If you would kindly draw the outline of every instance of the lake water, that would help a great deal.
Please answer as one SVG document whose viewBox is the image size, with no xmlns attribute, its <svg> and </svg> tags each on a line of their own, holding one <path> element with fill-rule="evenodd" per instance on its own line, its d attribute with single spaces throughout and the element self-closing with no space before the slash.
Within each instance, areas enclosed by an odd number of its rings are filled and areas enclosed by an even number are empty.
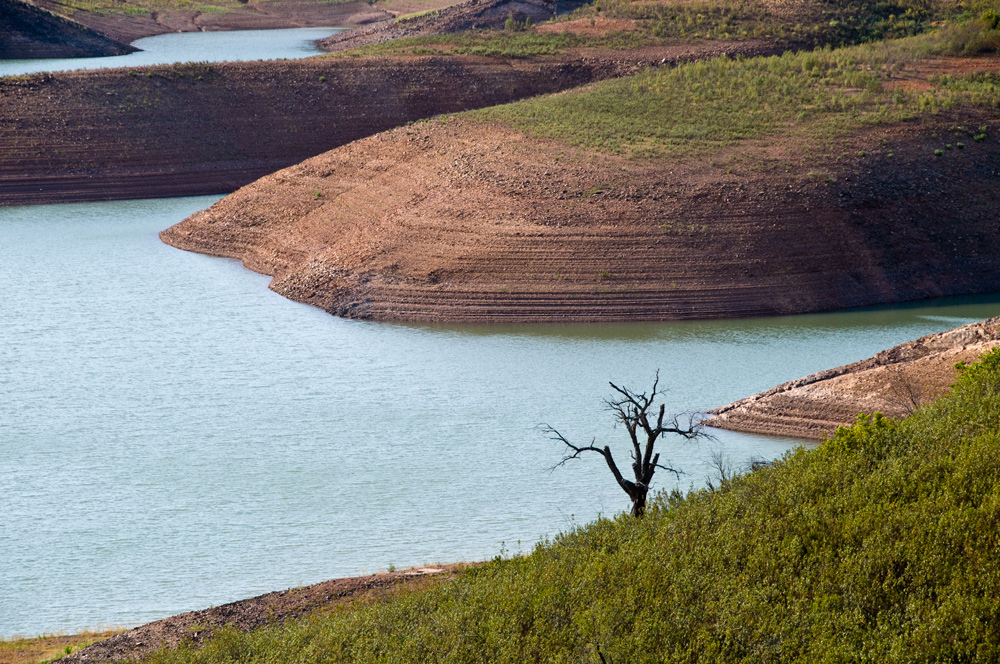
<svg viewBox="0 0 1000 664">
<path fill-rule="evenodd" d="M 998 298 L 955 300 L 892 309 L 754 320 L 649 324 L 464 327 L 380 324 L 339 319 L 266 290 L 268 280 L 233 261 L 186 253 L 160 244 L 157 232 L 217 199 L 193 198 L 0 209 L 0 516 L 0 636 L 135 624 L 272 590 L 389 567 L 486 558 L 529 548 L 543 537 L 628 507 L 600 458 L 583 459 L 548 473 L 563 451 L 536 428 L 545 421 L 578 441 L 622 441 L 602 406 L 609 380 L 645 389 L 659 367 L 671 410 L 705 410 L 811 372 L 860 359 L 897 343 L 1000 313 Z M 668 444 L 663 456 L 685 471 L 680 487 L 702 484 L 713 446 L 740 462 L 752 456 L 777 457 L 796 442 L 720 431 L 714 444 Z M 657 487 L 668 488 L 678 483 L 661 473 Z"/>
<path fill-rule="evenodd" d="M 315 41 L 346 30 L 346 28 L 294 28 L 296 29 L 170 33 L 136 40 L 132 45 L 143 50 L 126 55 L 94 58 L 41 59 L 35 60 L 0 60 L 0 76 L 20 75 L 28 73 L 159 65 L 189 62 L 214 62 L 302 58 L 323 53 L 316 46 Z"/>
</svg>

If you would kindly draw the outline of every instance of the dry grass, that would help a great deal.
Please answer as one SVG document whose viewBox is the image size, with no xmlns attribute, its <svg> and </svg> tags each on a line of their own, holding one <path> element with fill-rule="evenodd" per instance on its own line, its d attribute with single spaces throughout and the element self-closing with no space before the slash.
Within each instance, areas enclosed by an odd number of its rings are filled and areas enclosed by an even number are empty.
<svg viewBox="0 0 1000 664">
<path fill-rule="evenodd" d="M 15 638 L 7 640 L 0 640 L 0 664 L 37 664 L 48 662 L 124 631 L 125 630 L 109 630 L 98 632 L 87 631 L 71 635 L 46 635 L 30 638 Z"/>
</svg>

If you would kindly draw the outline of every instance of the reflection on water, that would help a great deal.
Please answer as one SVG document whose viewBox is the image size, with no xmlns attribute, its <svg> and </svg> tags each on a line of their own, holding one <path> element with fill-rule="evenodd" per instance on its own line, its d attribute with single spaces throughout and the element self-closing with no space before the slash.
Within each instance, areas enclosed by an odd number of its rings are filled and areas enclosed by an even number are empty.
<svg viewBox="0 0 1000 664">
<path fill-rule="evenodd" d="M 22 75 L 30 73 L 145 66 L 191 62 L 220 62 L 303 58 L 322 53 L 314 43 L 346 29 L 321 27 L 272 30 L 221 31 L 205 32 L 171 33 L 144 38 L 131 43 L 141 51 L 123 55 L 106 57 L 21 60 L 0 60 L 0 76 Z"/>
<path fill-rule="evenodd" d="M 811 372 L 860 359 L 897 343 L 1000 312 L 998 298 L 964 299 L 874 310 L 772 319 L 654 324 L 474 327 L 395 325 L 341 320 L 267 291 L 267 280 L 231 261 L 182 252 L 161 244 L 155 233 L 216 199 L 195 198 L 0 209 L 0 280 L 5 285 L 0 322 L 0 539 L 0 635 L 134 624 L 263 592 L 382 567 L 489 558 L 505 546 L 514 551 L 575 524 L 624 510 L 628 502 L 598 459 L 582 460 L 548 473 L 563 451 L 536 428 L 545 421 L 575 440 L 622 441 L 601 405 L 610 381 L 642 389 L 659 367 L 672 410 L 705 410 Z M 720 448 L 738 462 L 753 456 L 778 457 L 796 441 L 720 431 L 714 444 L 677 444 L 663 451 L 672 466 L 684 469 L 681 488 L 703 482 L 711 449 Z M 664 475 L 658 487 L 676 485 Z"/>
</svg>

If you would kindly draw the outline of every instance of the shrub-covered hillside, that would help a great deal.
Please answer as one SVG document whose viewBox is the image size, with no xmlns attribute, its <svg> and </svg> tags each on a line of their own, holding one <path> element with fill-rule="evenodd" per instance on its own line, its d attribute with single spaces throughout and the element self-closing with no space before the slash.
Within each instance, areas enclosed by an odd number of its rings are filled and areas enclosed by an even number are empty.
<svg viewBox="0 0 1000 664">
<path fill-rule="evenodd" d="M 531 555 L 494 561 L 428 591 L 398 595 L 248 634 L 226 633 L 200 651 L 160 653 L 155 662 L 629 662 L 996 662 L 1000 655 L 1000 355 L 997 351 L 963 372 L 953 393 L 901 422 L 874 415 L 811 451 L 798 450 L 776 465 L 724 483 L 721 488 L 665 497 L 645 519 L 601 520 L 537 547 Z"/>
<path fill-rule="evenodd" d="M 439 31 L 420 24 L 435 22 L 434 13 L 399 19 L 400 37 L 347 51 L 346 55 L 377 54 L 466 54 L 499 57 L 532 57 L 581 48 L 613 51 L 679 43 L 757 41 L 771 44 L 777 49 L 799 50 L 819 46 L 841 46 L 917 35 L 943 26 L 966 25 L 984 19 L 992 24 L 998 9 L 996 0 L 880 0 L 800 0 L 792 3 L 773 0 L 596 0 L 570 13 L 562 14 L 539 26 L 508 21 L 505 30 Z M 1000 46 L 994 37 L 991 51 Z"/>
</svg>

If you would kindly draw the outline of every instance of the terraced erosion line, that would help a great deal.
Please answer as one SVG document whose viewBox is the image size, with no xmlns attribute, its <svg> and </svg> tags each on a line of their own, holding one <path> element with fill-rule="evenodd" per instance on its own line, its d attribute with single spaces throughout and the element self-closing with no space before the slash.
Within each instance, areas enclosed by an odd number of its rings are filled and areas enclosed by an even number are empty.
<svg viewBox="0 0 1000 664">
<path fill-rule="evenodd" d="M 536 63 L 465 57 L 457 58 L 418 57 L 401 59 L 375 58 L 170 66 L 39 75 L 0 79 L 0 205 L 14 205 L 225 193 L 274 171 L 353 140 L 424 117 L 486 106 L 564 89 L 636 70 L 638 63 L 573 60 Z"/>
<path fill-rule="evenodd" d="M 1000 345 L 1000 318 L 993 318 L 944 332 L 928 335 L 881 352 L 873 357 L 848 365 L 823 371 L 786 383 L 712 411 L 714 416 L 706 421 L 707 425 L 730 430 L 814 439 L 824 439 L 839 427 L 852 424 L 858 414 L 879 412 L 893 416 L 903 416 L 944 393 L 956 377 L 955 364 L 959 362 L 973 363 L 983 354 Z"/>
<path fill-rule="evenodd" d="M 968 147 L 952 160 L 933 157 L 935 127 L 886 129 L 858 139 L 860 146 L 891 142 L 895 155 L 841 161 L 828 180 L 810 177 L 794 162 L 733 172 L 702 160 L 648 161 L 592 152 L 470 117 L 416 124 L 357 141 L 257 181 L 160 234 L 164 242 L 183 249 L 240 259 L 250 269 L 273 276 L 272 290 L 340 316 L 383 320 L 485 323 L 656 320 L 777 315 L 1000 290 L 1000 237 L 996 233 L 995 191 L 1000 190 L 1000 155 L 994 138 Z"/>
</svg>

